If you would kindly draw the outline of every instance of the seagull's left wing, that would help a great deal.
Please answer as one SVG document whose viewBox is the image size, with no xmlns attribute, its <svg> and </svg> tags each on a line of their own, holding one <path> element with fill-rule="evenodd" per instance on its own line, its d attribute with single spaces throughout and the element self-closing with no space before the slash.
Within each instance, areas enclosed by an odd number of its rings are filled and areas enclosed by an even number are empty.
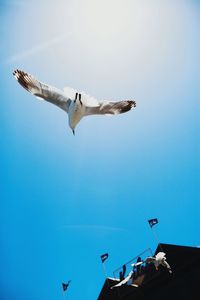
<svg viewBox="0 0 200 300">
<path fill-rule="evenodd" d="M 110 115 L 114 115 L 124 113 L 136 107 L 136 102 L 132 100 L 123 100 L 125 101 L 111 102 L 99 102 L 99 106 L 95 107 L 86 107 L 85 115 L 101 114 Z"/>
</svg>

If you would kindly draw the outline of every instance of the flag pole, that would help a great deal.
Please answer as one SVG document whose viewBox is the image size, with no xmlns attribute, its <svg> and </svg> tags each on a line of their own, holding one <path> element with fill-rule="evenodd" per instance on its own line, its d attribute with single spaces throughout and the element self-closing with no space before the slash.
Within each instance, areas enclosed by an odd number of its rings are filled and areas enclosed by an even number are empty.
<svg viewBox="0 0 200 300">
<path fill-rule="evenodd" d="M 62 287 L 63 300 L 66 300 L 65 293 Z"/>
<path fill-rule="evenodd" d="M 102 263 L 103 267 L 103 271 L 106 278 L 107 278 L 107 273 L 105 263 L 104 262 Z"/>
<path fill-rule="evenodd" d="M 108 286 L 109 288 L 109 283 L 107 279 L 107 273 L 106 269 L 105 262 L 106 261 L 108 257 L 108 253 L 104 253 L 106 254 L 101 255 L 101 258 L 103 270 L 106 280 Z"/>
<path fill-rule="evenodd" d="M 160 244 L 158 237 L 153 228 L 153 225 L 151 228 L 154 238 L 156 242 L 156 243 Z"/>
<path fill-rule="evenodd" d="M 157 235 L 153 229 L 152 228 L 154 227 L 151 228 L 156 242 L 158 243 L 158 247 L 160 247 L 160 249 L 163 253 L 164 252 L 161 245 Z"/>
<path fill-rule="evenodd" d="M 158 245 L 159 248 L 160 246 L 161 251 L 163 251 L 162 247 L 161 247 L 159 239 L 154 229 L 153 230 L 154 225 L 156 225 L 158 222 L 157 218 L 156 221 L 157 223 L 153 224 L 150 225 L 153 235 L 155 240 Z"/>
<path fill-rule="evenodd" d="M 109 283 L 106 269 L 105 262 L 103 262 L 102 265 L 103 265 L 103 269 L 105 277 L 105 279 L 107 283 L 108 289 L 110 287 Z"/>
</svg>

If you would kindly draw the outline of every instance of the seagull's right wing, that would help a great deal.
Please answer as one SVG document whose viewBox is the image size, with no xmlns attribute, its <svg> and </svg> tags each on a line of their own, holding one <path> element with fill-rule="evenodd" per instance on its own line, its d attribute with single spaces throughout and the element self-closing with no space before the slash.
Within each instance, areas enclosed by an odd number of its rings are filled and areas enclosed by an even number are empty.
<svg viewBox="0 0 200 300">
<path fill-rule="evenodd" d="M 71 99 L 66 97 L 64 93 L 60 90 L 56 88 L 40 82 L 31 75 L 23 71 L 19 70 L 15 70 L 13 73 L 14 76 L 21 86 L 31 93 L 32 94 L 41 99 L 41 98 L 56 105 L 62 109 L 68 112 L 69 106 L 71 102 Z"/>
<path fill-rule="evenodd" d="M 125 101 L 111 102 L 108 101 L 100 102 L 98 107 L 86 107 L 86 110 L 85 115 L 100 114 L 110 115 L 114 115 L 124 113 L 136 107 L 136 102 L 132 100 L 123 100 Z"/>
</svg>

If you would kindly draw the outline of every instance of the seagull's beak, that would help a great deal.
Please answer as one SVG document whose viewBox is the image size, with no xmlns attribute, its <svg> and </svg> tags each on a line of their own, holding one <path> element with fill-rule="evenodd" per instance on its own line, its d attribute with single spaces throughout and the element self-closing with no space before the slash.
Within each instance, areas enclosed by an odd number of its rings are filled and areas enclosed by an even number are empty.
<svg viewBox="0 0 200 300">
<path fill-rule="evenodd" d="M 73 134 L 75 137 L 75 131 L 76 130 L 72 129 Z"/>
</svg>

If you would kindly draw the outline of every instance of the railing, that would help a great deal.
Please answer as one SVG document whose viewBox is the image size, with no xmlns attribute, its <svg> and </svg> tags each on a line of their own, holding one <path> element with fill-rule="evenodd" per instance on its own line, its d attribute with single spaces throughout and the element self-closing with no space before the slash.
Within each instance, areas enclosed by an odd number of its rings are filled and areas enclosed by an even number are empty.
<svg viewBox="0 0 200 300">
<path fill-rule="evenodd" d="M 153 256 L 153 252 L 152 252 L 151 248 L 148 248 L 142 252 L 138 255 L 136 256 L 132 259 L 127 262 L 115 270 L 113 272 L 114 279 L 115 278 L 123 279 L 123 277 L 125 278 L 128 273 L 133 269 L 131 265 L 140 261 L 144 261 L 148 256 Z"/>
</svg>

